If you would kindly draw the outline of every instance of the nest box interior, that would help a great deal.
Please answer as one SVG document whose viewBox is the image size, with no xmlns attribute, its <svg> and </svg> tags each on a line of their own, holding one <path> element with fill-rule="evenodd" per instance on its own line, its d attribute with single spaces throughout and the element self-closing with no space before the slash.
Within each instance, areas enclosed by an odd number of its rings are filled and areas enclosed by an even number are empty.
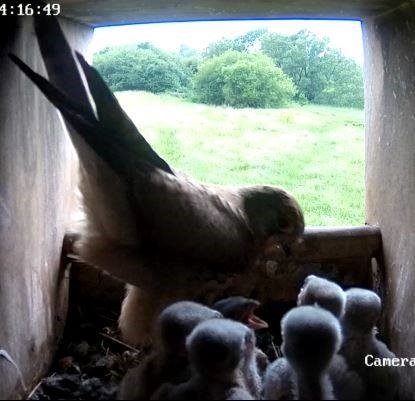
<svg viewBox="0 0 415 401">
<path fill-rule="evenodd" d="M 370 226 L 338 230 L 306 230 L 304 249 L 293 257 L 290 265 L 279 267 L 289 275 L 283 298 L 289 301 L 304 276 L 309 272 L 320 271 L 329 276 L 333 274 L 347 286 L 358 285 L 374 288 L 382 292 L 385 307 L 383 323 L 393 351 L 400 357 L 415 357 L 414 303 L 415 299 L 415 87 L 415 5 L 413 1 L 379 0 L 320 0 L 316 1 L 248 0 L 242 3 L 235 0 L 181 0 L 173 2 L 165 0 L 61 0 L 62 10 L 60 21 L 71 44 L 82 52 L 86 51 L 96 26 L 145 22 L 270 18 L 332 18 L 361 20 L 364 34 L 365 69 L 366 147 L 366 223 Z M 57 113 L 26 78 L 14 66 L 6 56 L 10 52 L 22 56 L 35 70 L 46 75 L 29 17 L 1 16 L 2 34 L 0 38 L 0 231 L 0 348 L 6 350 L 21 368 L 25 382 L 29 385 L 36 382 L 49 368 L 66 321 L 69 279 L 67 252 L 70 244 L 63 247 L 67 217 L 72 205 L 77 166 L 73 148 L 67 136 L 55 134 L 63 129 Z M 0 396 L 6 399 L 24 395 L 19 376 L 7 360 L 0 358 Z M 81 289 L 96 287 L 97 275 L 88 277 L 75 268 L 73 278 L 80 283 L 76 296 L 93 298 L 101 295 Z M 415 370 L 402 367 L 401 397 L 410 399 L 415 396 Z M 269 300 L 278 301 L 281 286 L 277 282 Z M 110 285 L 99 281 L 100 288 Z"/>
</svg>

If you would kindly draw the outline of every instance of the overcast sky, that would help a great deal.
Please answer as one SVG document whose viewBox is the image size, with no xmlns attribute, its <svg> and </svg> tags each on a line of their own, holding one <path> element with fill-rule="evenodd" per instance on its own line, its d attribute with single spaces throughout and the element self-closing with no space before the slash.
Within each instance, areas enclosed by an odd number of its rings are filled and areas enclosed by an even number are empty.
<svg viewBox="0 0 415 401">
<path fill-rule="evenodd" d="M 363 64 L 363 57 L 361 23 L 357 21 L 317 20 L 256 20 L 254 21 L 220 21 L 146 24 L 100 28 L 96 28 L 91 50 L 94 52 L 108 46 L 142 42 L 150 42 L 158 47 L 168 50 L 178 50 L 182 44 L 201 50 L 205 49 L 209 44 L 224 37 L 230 38 L 235 37 L 254 29 L 266 28 L 270 31 L 285 34 L 292 34 L 306 28 L 321 37 L 327 36 L 330 40 L 331 46 L 340 49 L 346 56 L 355 59 L 359 64 Z"/>
</svg>

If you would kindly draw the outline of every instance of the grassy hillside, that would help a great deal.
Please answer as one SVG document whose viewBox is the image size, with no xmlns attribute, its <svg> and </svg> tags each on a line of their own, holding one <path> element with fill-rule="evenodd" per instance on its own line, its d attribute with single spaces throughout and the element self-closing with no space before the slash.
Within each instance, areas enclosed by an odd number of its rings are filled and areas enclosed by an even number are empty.
<svg viewBox="0 0 415 401">
<path fill-rule="evenodd" d="M 364 223 L 364 141 L 363 110 L 316 106 L 298 106 L 282 109 L 236 109 L 195 104 L 186 102 L 171 96 L 163 95 L 159 96 L 143 92 L 121 92 L 116 95 L 124 108 L 156 151 L 175 168 L 203 182 L 219 184 L 275 184 L 283 187 L 296 196 L 303 208 L 307 225 L 356 225 Z"/>
</svg>

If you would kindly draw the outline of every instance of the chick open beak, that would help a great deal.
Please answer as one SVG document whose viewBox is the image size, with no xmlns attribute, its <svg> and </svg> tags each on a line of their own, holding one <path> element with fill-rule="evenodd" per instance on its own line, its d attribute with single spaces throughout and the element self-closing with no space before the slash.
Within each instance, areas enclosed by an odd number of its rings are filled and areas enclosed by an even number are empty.
<svg viewBox="0 0 415 401">
<path fill-rule="evenodd" d="M 247 312 L 245 316 L 245 321 L 247 326 L 254 331 L 268 328 L 269 327 L 268 323 L 263 320 L 257 316 L 255 314 L 256 309 L 261 305 L 257 302 L 252 302 L 247 308 Z"/>
</svg>

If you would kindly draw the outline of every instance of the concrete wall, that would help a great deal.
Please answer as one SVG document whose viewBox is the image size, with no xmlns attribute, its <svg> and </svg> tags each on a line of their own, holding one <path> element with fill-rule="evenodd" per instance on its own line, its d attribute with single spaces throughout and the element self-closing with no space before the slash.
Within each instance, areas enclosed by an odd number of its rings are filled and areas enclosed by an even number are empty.
<svg viewBox="0 0 415 401">
<path fill-rule="evenodd" d="M 306 17 L 327 18 L 359 19 L 365 16 L 378 15 L 388 10 L 393 9 L 406 0 L 288 0 L 186 0 L 60 0 L 62 7 L 62 15 L 66 16 L 93 26 L 118 25 L 132 23 L 171 21 L 236 19 L 255 18 L 259 19 L 268 18 L 302 18 Z"/>
<path fill-rule="evenodd" d="M 412 2 L 394 11 L 366 21 L 364 28 L 366 59 L 367 138 L 366 149 L 366 210 L 368 223 L 379 225 L 382 232 L 385 261 L 387 272 L 387 317 L 392 348 L 401 357 L 415 357 L 415 4 Z M 410 399 L 415 398 L 415 368 L 402 369 L 402 397 Z"/>
<path fill-rule="evenodd" d="M 8 34 L 1 37 L 0 60 L 0 285 L 0 349 L 6 350 L 21 368 L 28 386 L 48 368 L 65 321 L 67 287 L 64 269 L 60 268 L 60 254 L 74 186 L 74 171 L 75 153 L 56 112 L 39 92 L 7 58 L 7 52 L 12 52 L 19 56 L 37 71 L 45 73 L 30 18 L 7 19 L 2 16 L 2 30 Z M 1 399 L 14 397 L 23 393 L 15 369 L 6 361 L 0 358 L 0 395 Z M 64 28 L 78 48 L 82 50 L 91 38 L 92 30 L 80 24 L 64 22 Z"/>
</svg>

